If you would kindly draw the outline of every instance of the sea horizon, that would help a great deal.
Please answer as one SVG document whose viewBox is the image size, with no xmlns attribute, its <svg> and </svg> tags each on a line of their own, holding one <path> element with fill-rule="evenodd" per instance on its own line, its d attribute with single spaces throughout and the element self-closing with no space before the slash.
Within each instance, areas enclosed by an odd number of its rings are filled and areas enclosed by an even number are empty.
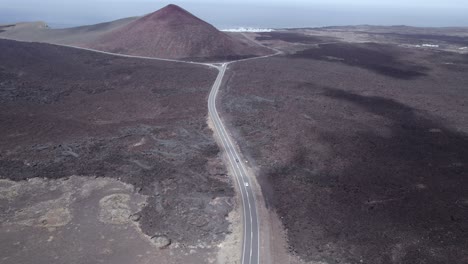
<svg viewBox="0 0 468 264">
<path fill-rule="evenodd" d="M 416 9 L 330 5 L 321 5 L 300 7 L 266 6 L 253 6 L 237 4 L 226 4 L 196 5 L 189 3 L 181 6 L 221 30 L 238 28 L 242 27 L 249 28 L 298 28 L 336 26 L 369 25 L 383 26 L 402 25 L 420 27 L 468 27 L 468 8 L 428 8 L 424 7 Z M 111 12 L 107 12 L 101 2 L 92 11 L 76 8 L 72 10 L 63 10 L 59 12 L 49 9 L 8 6 L 0 9 L 0 24 L 37 21 L 42 21 L 46 23 L 52 28 L 65 28 L 96 24 L 134 16 L 139 16 L 156 11 L 164 6 L 160 4 L 137 4 L 133 5 L 121 3 L 114 6 Z"/>
</svg>

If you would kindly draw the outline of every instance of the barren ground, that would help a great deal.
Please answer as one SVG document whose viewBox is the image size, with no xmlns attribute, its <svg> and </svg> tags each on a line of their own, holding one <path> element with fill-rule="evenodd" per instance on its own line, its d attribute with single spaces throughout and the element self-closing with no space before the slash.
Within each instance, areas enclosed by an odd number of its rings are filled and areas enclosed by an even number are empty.
<svg viewBox="0 0 468 264">
<path fill-rule="evenodd" d="M 276 47 L 288 52 L 293 52 L 304 49 L 313 44 L 340 42 L 359 43 L 363 43 L 368 42 L 384 44 L 390 44 L 403 47 L 411 48 L 435 50 L 442 50 L 460 53 L 468 53 L 468 28 L 423 28 L 403 26 L 342 26 L 340 27 L 306 28 L 298 29 L 288 29 L 263 33 L 245 33 L 266 45 Z"/>
<path fill-rule="evenodd" d="M 41 243 L 49 238 L 46 218 L 61 223 L 54 230 L 68 243 L 93 243 L 93 229 L 76 233 L 65 231 L 77 225 L 87 227 L 86 223 L 103 223 L 90 212 L 82 207 L 98 208 L 97 201 L 107 195 L 116 194 L 126 196 L 115 207 L 111 219 L 122 217 L 128 220 L 129 215 L 138 212 L 136 233 L 141 229 L 147 236 L 124 243 L 108 244 L 110 251 L 93 253 L 85 244 L 82 255 L 88 255 L 90 262 L 101 260 L 110 263 L 119 258 L 119 247 L 129 248 L 129 255 L 137 256 L 143 248 L 156 250 L 149 253 L 168 257 L 160 263 L 204 263 L 216 261 L 217 245 L 223 241 L 230 230 L 227 218 L 234 206 L 234 192 L 219 154 L 219 150 L 206 123 L 208 94 L 217 74 L 216 70 L 207 67 L 165 62 L 122 58 L 45 44 L 29 43 L 1 40 L 0 47 L 0 168 L 1 187 L 0 192 L 2 246 L 0 255 L 15 262 L 15 255 L 32 262 L 38 259 L 61 263 L 64 259 L 56 260 L 51 252 L 65 253 L 64 243 L 56 243 L 47 248 L 24 246 L 14 246 L 31 241 Z M 101 178 L 115 188 L 99 188 L 90 199 L 68 191 L 79 187 L 83 178 L 93 182 Z M 133 225 L 120 227 L 131 233 L 120 233 L 111 226 L 103 227 L 102 231 L 116 236 L 105 239 L 112 241 L 136 236 Z M 167 237 L 172 243 L 167 250 L 158 251 L 147 239 L 155 235 Z M 144 195 L 146 203 L 125 212 L 127 200 Z M 41 200 L 58 208 L 58 217 L 51 214 Z M 54 186 L 57 191 L 49 195 L 39 196 Z M 21 223 L 25 219 L 31 223 L 26 231 Z M 10 193 L 10 186 L 18 186 L 19 193 Z M 78 175 L 80 180 L 68 183 L 73 175 Z M 45 178 L 41 184 L 28 179 Z"/>
<path fill-rule="evenodd" d="M 81 46 L 91 42 L 108 32 L 123 26 L 137 19 L 137 17 L 133 17 L 92 25 L 61 29 L 50 29 L 45 22 L 32 22 L 4 25 L 0 25 L 0 37 L 2 38 L 21 41 L 28 41 L 52 43 Z"/>
<path fill-rule="evenodd" d="M 312 263 L 468 263 L 468 180 L 467 176 L 468 142 L 468 75 L 468 58 L 466 54 L 454 53 L 432 49 L 408 48 L 393 44 L 359 43 L 339 43 L 316 45 L 296 43 L 312 41 L 307 37 L 294 37 L 293 45 L 284 44 L 284 35 L 274 35 L 276 40 L 262 40 L 288 51 L 288 55 L 233 64 L 228 70 L 219 105 L 244 153 L 257 163 L 262 189 L 270 209 L 278 214 L 286 231 L 290 253 Z"/>
</svg>

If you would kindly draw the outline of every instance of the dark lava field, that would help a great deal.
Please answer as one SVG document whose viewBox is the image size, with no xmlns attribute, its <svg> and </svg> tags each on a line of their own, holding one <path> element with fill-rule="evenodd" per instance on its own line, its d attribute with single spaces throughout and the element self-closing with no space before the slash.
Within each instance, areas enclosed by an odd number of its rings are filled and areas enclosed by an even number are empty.
<svg viewBox="0 0 468 264">
<path fill-rule="evenodd" d="M 237 63 L 229 67 L 220 101 L 222 112 L 245 154 L 255 161 L 263 192 L 269 208 L 277 212 L 286 230 L 290 252 L 305 260 L 320 263 L 403 263 L 407 264 L 438 263 L 468 263 L 468 74 L 468 55 L 436 50 L 405 48 L 394 45 L 371 43 L 332 43 L 303 46 L 301 50 L 281 56 Z M 309 43 L 313 38 L 288 36 L 289 42 Z M 285 39 L 285 35 L 264 35 L 263 39 Z"/>
<path fill-rule="evenodd" d="M 207 67 L 168 62 L 123 58 L 51 45 L 0 40 L 0 179 L 22 180 L 36 177 L 54 179 L 73 176 L 104 177 L 114 178 L 134 185 L 139 192 L 149 196 L 147 204 L 141 213 L 140 225 L 147 235 L 164 234 L 174 242 L 195 244 L 201 241 L 211 243 L 223 240 L 229 224 L 225 217 L 233 209 L 230 200 L 235 194 L 219 154 L 219 150 L 207 125 L 207 97 L 218 71 Z M 216 209 L 212 209 L 212 201 L 217 198 L 221 201 Z"/>
<path fill-rule="evenodd" d="M 204 61 L 237 59 L 272 53 L 258 43 L 283 52 L 277 56 L 236 62 L 228 66 L 218 98 L 218 110 L 256 175 L 268 208 L 277 214 L 284 228 L 289 252 L 305 262 L 320 264 L 423 264 L 468 263 L 468 33 L 463 28 L 432 28 L 355 26 L 282 30 L 273 32 L 232 34 L 223 33 L 171 4 L 166 9 L 136 20 L 80 28 L 85 39 L 102 34 L 100 27 L 116 28 L 101 50 L 127 53 L 135 49 L 139 54 Z M 191 259 L 196 250 L 226 251 L 241 245 L 236 242 L 222 243 L 232 230 L 226 217 L 235 207 L 235 191 L 222 160 L 220 151 L 207 124 L 207 98 L 218 72 L 209 66 L 163 61 L 126 58 L 47 44 L 0 40 L 0 178 L 26 183 L 33 178 L 78 180 L 76 176 L 116 179 L 132 185 L 131 193 L 138 192 L 147 198 L 139 215 L 129 215 L 148 236 L 165 241 L 160 250 L 170 245 L 189 252 L 181 257 Z M 42 203 L 26 195 L 27 199 L 7 200 L 17 194 L 11 187 L 3 196 L 2 210 L 16 216 L 7 203 Z M 266 225 L 274 247 L 283 230 L 272 230 Z M 16 242 L 6 241 L 16 254 L 24 254 Z M 138 29 L 122 39 L 127 24 Z M 156 45 L 155 36 L 164 38 L 161 45 Z M 37 219 L 36 206 L 28 212 Z M 2 26 L 0 31 L 7 31 L 12 26 Z"/>
</svg>

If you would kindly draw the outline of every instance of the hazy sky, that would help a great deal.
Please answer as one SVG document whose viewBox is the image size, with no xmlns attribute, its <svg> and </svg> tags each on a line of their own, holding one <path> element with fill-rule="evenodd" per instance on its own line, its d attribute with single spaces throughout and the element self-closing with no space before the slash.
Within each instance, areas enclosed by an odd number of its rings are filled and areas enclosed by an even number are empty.
<svg viewBox="0 0 468 264">
<path fill-rule="evenodd" d="M 296 27 L 361 24 L 396 25 L 404 24 L 418 26 L 468 26 L 468 0 L 323 0 L 193 0 L 171 1 L 139 0 L 0 0 L 0 23 L 40 20 L 44 21 L 53 26 L 72 26 L 96 23 L 125 17 L 141 15 L 154 11 L 170 3 L 178 4 L 196 15 L 220 28 L 243 26 L 268 27 Z"/>
</svg>

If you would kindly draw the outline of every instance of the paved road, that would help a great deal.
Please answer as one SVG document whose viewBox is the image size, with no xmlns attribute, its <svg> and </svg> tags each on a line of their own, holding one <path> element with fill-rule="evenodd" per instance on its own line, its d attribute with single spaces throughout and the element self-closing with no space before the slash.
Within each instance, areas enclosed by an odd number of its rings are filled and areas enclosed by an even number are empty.
<svg viewBox="0 0 468 264">
<path fill-rule="evenodd" d="M 276 53 L 268 55 L 243 59 L 220 64 L 192 62 L 169 59 L 165 59 L 150 57 L 119 54 L 91 49 L 68 45 L 54 44 L 55 45 L 62 46 L 121 57 L 166 61 L 201 65 L 216 68 L 220 71 L 210 93 L 208 102 L 209 110 L 209 114 L 214 125 L 215 131 L 218 135 L 222 145 L 229 159 L 230 165 L 238 184 L 242 200 L 243 214 L 243 223 L 244 231 L 243 236 L 242 257 L 241 264 L 260 264 L 260 243 L 259 228 L 260 228 L 255 197 L 251 182 L 248 176 L 244 165 L 234 145 L 232 140 L 228 134 L 225 127 L 220 118 L 216 108 L 216 98 L 224 76 L 227 66 L 231 63 L 253 60 L 275 56 L 281 54 L 281 51 L 271 48 Z"/>
<path fill-rule="evenodd" d="M 243 161 L 238 153 L 234 144 L 226 130 L 225 127 L 220 118 L 216 108 L 216 98 L 220 87 L 222 83 L 225 72 L 229 63 L 224 63 L 219 68 L 219 73 L 208 99 L 209 114 L 213 123 L 215 130 L 228 157 L 230 165 L 238 184 L 241 195 L 243 208 L 243 223 L 244 229 L 242 253 L 242 264 L 260 264 L 260 248 L 259 225 L 256 202 L 251 182 L 247 174 Z"/>
<path fill-rule="evenodd" d="M 248 58 L 221 64 L 203 63 L 158 58 L 139 56 L 119 54 L 67 45 L 59 45 L 63 46 L 105 54 L 123 57 L 167 61 L 200 65 L 217 68 L 219 73 L 210 93 L 208 102 L 209 110 L 209 114 L 214 125 L 215 131 L 218 135 L 222 145 L 228 156 L 231 167 L 238 184 L 242 199 L 243 215 L 243 223 L 244 231 L 243 236 L 242 257 L 241 264 L 260 264 L 260 248 L 259 221 L 254 193 L 251 187 L 252 185 L 240 156 L 236 150 L 232 140 L 228 134 L 225 127 L 220 118 L 216 108 L 216 98 L 224 76 L 227 66 L 231 63 L 251 60 L 275 56 L 282 52 L 275 50 L 277 53 L 264 56 Z"/>
<path fill-rule="evenodd" d="M 235 147 L 232 140 L 228 134 L 225 127 L 220 118 L 216 108 L 216 98 L 224 76 L 227 66 L 231 63 L 259 59 L 275 56 L 283 52 L 273 49 L 276 53 L 264 56 L 248 58 L 221 64 L 202 63 L 169 59 L 165 59 L 150 57 L 119 54 L 91 49 L 68 45 L 56 44 L 51 45 L 62 46 L 94 52 L 122 57 L 166 61 L 182 63 L 186 63 L 200 65 L 216 68 L 220 71 L 210 93 L 208 102 L 209 110 L 209 114 L 214 125 L 215 131 L 218 135 L 222 145 L 229 159 L 229 162 L 235 177 L 241 193 L 243 212 L 243 224 L 244 228 L 242 254 L 242 264 L 260 264 L 260 247 L 259 224 L 256 202 L 252 185 L 242 160 Z"/>
</svg>

